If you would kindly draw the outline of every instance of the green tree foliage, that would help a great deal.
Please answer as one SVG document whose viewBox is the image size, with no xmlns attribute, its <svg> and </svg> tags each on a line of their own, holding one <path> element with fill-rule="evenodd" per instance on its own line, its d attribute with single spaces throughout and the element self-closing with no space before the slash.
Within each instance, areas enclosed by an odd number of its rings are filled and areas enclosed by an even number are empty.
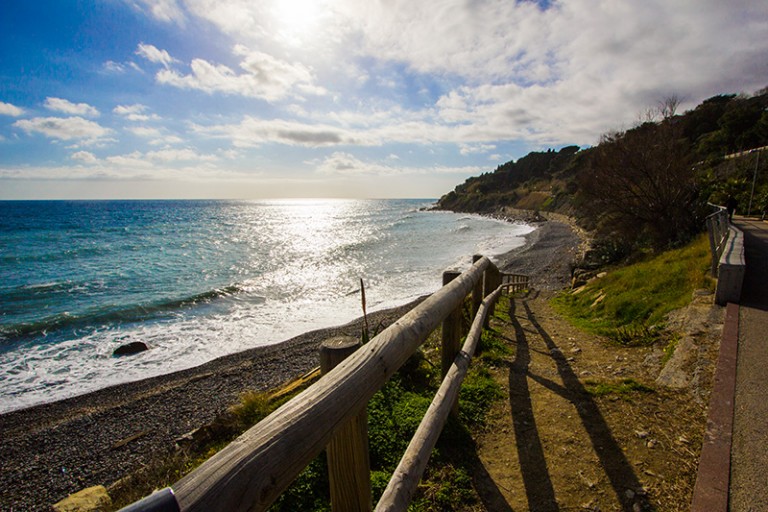
<svg viewBox="0 0 768 512">
<path fill-rule="evenodd" d="M 558 151 L 532 152 L 516 161 L 511 161 L 497 167 L 493 173 L 486 173 L 477 177 L 471 177 L 440 199 L 437 208 L 457 211 L 480 212 L 488 212 L 500 207 L 513 205 L 519 197 L 518 187 L 532 180 L 550 180 L 573 171 L 573 157 L 579 150 L 579 146 L 567 146 Z"/>
</svg>

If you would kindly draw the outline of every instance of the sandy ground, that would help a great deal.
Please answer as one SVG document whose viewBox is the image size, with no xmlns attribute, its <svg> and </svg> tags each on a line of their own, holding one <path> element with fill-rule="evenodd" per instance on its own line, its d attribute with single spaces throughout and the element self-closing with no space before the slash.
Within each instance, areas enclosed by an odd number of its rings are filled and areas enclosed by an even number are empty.
<svg viewBox="0 0 768 512">
<path fill-rule="evenodd" d="M 82 396 L 0 415 L 0 430 L 3 440 L 0 450 L 0 510 L 48 510 L 49 506 L 76 491 L 95 485 L 109 485 L 173 450 L 179 437 L 211 421 L 233 404 L 244 391 L 274 388 L 318 365 L 317 350 L 323 340 L 336 335 L 359 335 L 362 323 L 358 320 L 345 326 L 309 332 L 280 344 L 258 348 L 218 359 L 198 367 L 167 375 L 112 387 Z M 557 289 L 568 283 L 573 262 L 579 250 L 580 238 L 568 224 L 559 222 L 543 222 L 528 236 L 526 245 L 500 258 L 499 265 L 503 271 L 531 274 L 534 286 L 544 289 Z M 392 323 L 416 304 L 411 304 L 375 314 L 369 321 L 374 325 Z"/>
<path fill-rule="evenodd" d="M 696 401 L 688 388 L 672 389 L 655 383 L 660 367 L 659 347 L 624 347 L 576 328 L 552 310 L 547 294 L 534 291 L 531 295 L 515 298 L 507 312 L 507 319 L 495 316 L 490 326 L 513 347 L 513 353 L 491 371 L 509 398 L 494 404 L 484 431 L 472 433 L 478 448 L 474 477 L 485 511 L 626 511 L 689 511 L 704 429 L 707 397 Z M 616 386 L 627 382 L 644 387 L 622 391 Z M 712 369 L 710 365 L 703 387 L 710 388 Z M 716 342 L 705 345 L 715 357 Z M 595 394 L 598 385 L 606 388 L 606 394 Z"/>
</svg>

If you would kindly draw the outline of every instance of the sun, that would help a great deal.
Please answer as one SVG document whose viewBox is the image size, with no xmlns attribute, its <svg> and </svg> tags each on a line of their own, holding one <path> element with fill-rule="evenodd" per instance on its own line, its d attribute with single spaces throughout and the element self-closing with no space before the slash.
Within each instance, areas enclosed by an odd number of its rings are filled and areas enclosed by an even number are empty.
<svg viewBox="0 0 768 512">
<path fill-rule="evenodd" d="M 276 0 L 273 6 L 273 12 L 277 25 L 276 29 L 278 33 L 290 41 L 295 42 L 299 42 L 304 41 L 312 36 L 319 28 L 321 19 L 326 7 L 325 2 L 321 0 Z"/>
</svg>

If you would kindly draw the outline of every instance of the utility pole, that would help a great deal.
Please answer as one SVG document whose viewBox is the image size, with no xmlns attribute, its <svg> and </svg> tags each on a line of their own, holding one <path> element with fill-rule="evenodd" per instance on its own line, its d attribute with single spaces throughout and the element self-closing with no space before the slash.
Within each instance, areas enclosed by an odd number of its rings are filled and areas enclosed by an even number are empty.
<svg viewBox="0 0 768 512">
<path fill-rule="evenodd" d="M 751 212 L 754 192 L 757 174 L 759 163 L 760 155 L 762 148 L 757 151 L 756 163 L 753 175 L 753 181 L 752 183 L 750 197 L 748 209 L 748 216 L 751 216 Z"/>
</svg>

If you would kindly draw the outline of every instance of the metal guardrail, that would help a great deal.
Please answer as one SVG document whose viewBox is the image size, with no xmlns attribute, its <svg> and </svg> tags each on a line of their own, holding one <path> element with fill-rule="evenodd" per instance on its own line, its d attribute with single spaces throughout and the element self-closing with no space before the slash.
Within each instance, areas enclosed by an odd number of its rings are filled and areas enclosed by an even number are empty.
<svg viewBox="0 0 768 512">
<path fill-rule="evenodd" d="M 712 256 L 711 273 L 713 277 L 717 276 L 718 263 L 725 247 L 728 239 L 730 221 L 729 220 L 727 211 L 723 206 L 709 204 L 718 210 L 711 214 L 706 219 L 706 224 L 709 236 L 710 247 Z"/>
</svg>

